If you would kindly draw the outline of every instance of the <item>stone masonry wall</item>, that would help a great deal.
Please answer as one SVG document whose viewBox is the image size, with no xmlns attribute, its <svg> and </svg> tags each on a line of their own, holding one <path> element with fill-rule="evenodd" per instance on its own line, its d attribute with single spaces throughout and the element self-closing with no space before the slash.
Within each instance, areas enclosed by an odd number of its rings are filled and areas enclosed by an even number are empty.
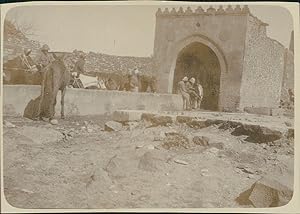
<svg viewBox="0 0 300 214">
<path fill-rule="evenodd" d="M 123 74 L 137 67 L 140 71 L 149 73 L 153 71 L 154 67 L 153 66 L 153 62 L 151 57 L 139 57 L 121 56 L 117 56 L 99 53 L 90 52 L 85 54 L 87 55 L 86 59 L 85 68 L 86 72 L 94 75 L 98 73 L 118 73 Z M 66 63 L 70 68 L 70 65 L 74 64 L 79 57 L 80 51 L 75 50 L 66 57 Z"/>
<path fill-rule="evenodd" d="M 256 18 L 249 14 L 247 26 L 247 35 L 245 43 L 244 68 L 243 70 L 241 91 L 240 110 L 242 110 L 246 107 L 262 107 L 275 108 L 279 107 L 281 93 L 281 89 L 284 65 L 284 59 L 285 47 L 278 42 L 267 37 L 266 32 L 266 26 L 258 22 Z"/>
<path fill-rule="evenodd" d="M 158 111 L 178 111 L 182 109 L 182 99 L 180 95 L 168 94 L 144 93 L 119 91 L 101 90 L 69 89 L 68 87 L 65 97 L 65 113 L 67 117 L 73 115 L 75 116 L 112 114 L 116 110 L 135 110 Z M 23 115 L 26 106 L 30 100 L 35 98 L 40 94 L 39 86 L 9 85 L 5 85 L 3 92 L 3 115 L 18 116 Z M 58 92 L 56 108 L 56 116 L 59 117 L 61 105 L 60 104 L 61 94 Z"/>
<path fill-rule="evenodd" d="M 284 71 L 282 85 L 281 96 L 282 104 L 286 104 L 281 107 L 287 107 L 290 101 L 290 97 L 288 91 L 290 88 L 294 93 L 294 53 L 291 51 L 287 49 L 286 48 L 285 53 Z"/>
</svg>

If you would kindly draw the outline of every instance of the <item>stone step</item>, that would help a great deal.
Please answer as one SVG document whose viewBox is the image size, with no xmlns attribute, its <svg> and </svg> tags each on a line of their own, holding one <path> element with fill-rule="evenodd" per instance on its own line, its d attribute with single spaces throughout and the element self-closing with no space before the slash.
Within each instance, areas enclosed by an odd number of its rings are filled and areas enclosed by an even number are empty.
<svg viewBox="0 0 300 214">
<path fill-rule="evenodd" d="M 282 120 L 276 120 L 272 117 L 268 116 L 262 120 L 262 119 L 251 114 L 241 114 L 229 115 L 225 113 L 217 112 L 219 113 L 213 112 L 156 112 L 136 110 L 118 110 L 113 113 L 113 120 L 120 122 L 125 122 L 145 120 L 152 123 L 153 126 L 166 126 L 175 123 L 185 124 L 191 128 L 200 129 L 208 127 L 213 125 L 217 125 L 219 129 L 232 129 L 232 134 L 237 136 L 242 135 L 249 136 L 248 141 L 259 143 L 264 143 L 278 140 L 284 136 L 289 138 L 293 137 L 291 133 L 293 132 L 294 128 L 287 126 Z"/>
</svg>

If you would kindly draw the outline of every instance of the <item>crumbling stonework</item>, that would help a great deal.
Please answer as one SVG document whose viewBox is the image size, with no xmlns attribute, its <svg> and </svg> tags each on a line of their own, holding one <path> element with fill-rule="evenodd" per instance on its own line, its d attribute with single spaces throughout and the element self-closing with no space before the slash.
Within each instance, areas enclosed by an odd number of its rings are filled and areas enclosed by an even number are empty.
<svg viewBox="0 0 300 214">
<path fill-rule="evenodd" d="M 281 93 L 281 88 L 284 66 L 284 61 L 285 47 L 278 42 L 267 37 L 266 32 L 266 26 L 260 22 L 254 16 L 248 16 L 247 29 L 247 34 L 245 42 L 245 49 L 242 84 L 240 98 L 241 96 L 240 105 L 240 109 L 242 110 L 246 107 L 264 107 L 277 108 L 279 105 Z"/>
</svg>

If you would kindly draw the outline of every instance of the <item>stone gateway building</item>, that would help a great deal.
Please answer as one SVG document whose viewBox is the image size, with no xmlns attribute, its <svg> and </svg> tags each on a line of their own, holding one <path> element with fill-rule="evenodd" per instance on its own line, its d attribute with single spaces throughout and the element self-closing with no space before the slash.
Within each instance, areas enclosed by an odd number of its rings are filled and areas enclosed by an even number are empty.
<svg viewBox="0 0 300 214">
<path fill-rule="evenodd" d="M 182 7 L 178 9 L 158 9 L 156 16 L 156 22 L 154 48 L 154 60 L 158 67 L 158 90 L 162 93 L 176 93 L 177 82 L 185 76 L 194 77 L 200 82 L 204 90 L 203 108 L 208 110 L 227 111 L 243 111 L 245 107 L 256 108 L 265 107 L 269 109 L 279 108 L 280 100 L 288 99 L 288 89 L 294 89 L 294 56 L 292 48 L 286 49 L 283 45 L 267 36 L 266 31 L 268 24 L 263 22 L 252 14 L 247 6 L 228 6 L 224 9 L 221 5 L 218 9 L 209 7 L 206 11 L 200 7 L 193 11 L 189 6 L 185 11 Z M 293 43 L 289 46 L 293 48 Z"/>
</svg>

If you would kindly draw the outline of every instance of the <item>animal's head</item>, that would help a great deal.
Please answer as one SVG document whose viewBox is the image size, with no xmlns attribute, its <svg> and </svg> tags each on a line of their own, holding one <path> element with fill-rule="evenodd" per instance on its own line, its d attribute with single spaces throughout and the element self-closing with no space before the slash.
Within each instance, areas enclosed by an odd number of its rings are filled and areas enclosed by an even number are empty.
<svg viewBox="0 0 300 214">
<path fill-rule="evenodd" d="M 66 54 L 62 53 L 58 54 L 56 53 L 52 53 L 54 59 L 58 61 L 64 61 Z"/>
</svg>

